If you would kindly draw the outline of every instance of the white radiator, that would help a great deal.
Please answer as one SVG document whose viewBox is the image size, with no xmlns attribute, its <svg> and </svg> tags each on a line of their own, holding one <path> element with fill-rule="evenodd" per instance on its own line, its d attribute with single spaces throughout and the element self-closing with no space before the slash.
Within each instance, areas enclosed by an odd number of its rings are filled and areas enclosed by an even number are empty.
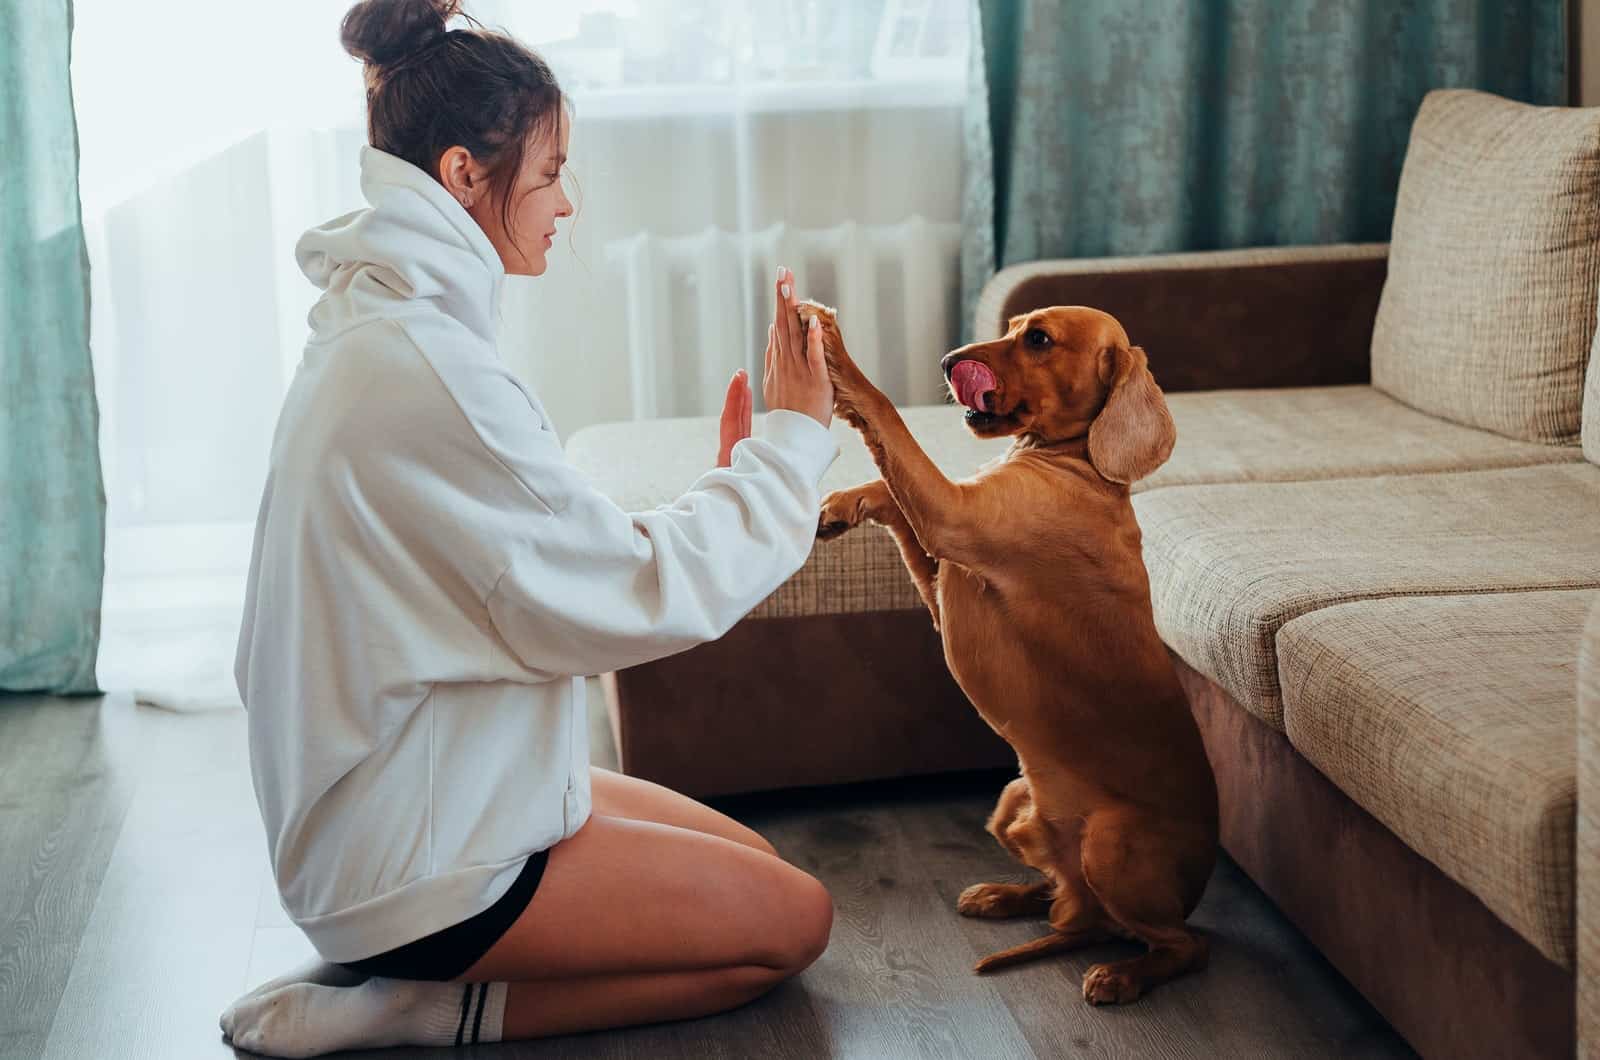
<svg viewBox="0 0 1600 1060">
<path fill-rule="evenodd" d="M 824 229 L 796 229 L 781 224 L 746 234 L 711 227 L 692 235 L 668 238 L 646 232 L 605 245 L 607 263 L 620 277 L 635 418 L 705 415 L 718 413 L 730 375 L 741 366 L 750 370 L 759 408 L 762 356 L 773 305 L 773 285 L 780 263 L 793 269 L 799 295 L 836 307 L 847 346 L 866 374 L 898 404 L 938 404 L 945 391 L 938 361 L 956 342 L 958 323 L 960 225 L 930 222 L 917 216 L 893 225 L 861 225 L 851 222 Z"/>
</svg>

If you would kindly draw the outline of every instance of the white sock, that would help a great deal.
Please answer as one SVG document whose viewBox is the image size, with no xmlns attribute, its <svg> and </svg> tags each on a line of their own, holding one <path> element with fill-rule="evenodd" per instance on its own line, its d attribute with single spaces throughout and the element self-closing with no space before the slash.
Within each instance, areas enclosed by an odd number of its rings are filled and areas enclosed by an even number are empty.
<svg viewBox="0 0 1600 1060">
<path fill-rule="evenodd" d="M 450 1045 L 500 1041 L 507 988 L 505 983 L 450 983 L 374 978 L 352 986 L 330 986 L 301 981 L 240 999 L 224 1016 L 224 1031 L 232 1045 L 252 1052 L 281 1057 L 308 1057 L 350 1048 L 373 1048 L 400 1045 Z"/>
<path fill-rule="evenodd" d="M 295 983 L 309 983 L 333 987 L 346 987 L 358 985 L 370 977 L 341 966 L 313 958 L 287 973 L 257 986 L 227 1008 L 221 1016 L 219 1023 L 225 1037 L 232 1038 L 237 1010 L 241 1003 Z"/>
<path fill-rule="evenodd" d="M 355 986 L 371 977 L 339 965 L 330 963 L 317 958 L 312 958 L 289 972 L 266 982 L 251 990 L 246 996 L 259 995 L 293 983 L 312 983 L 325 986 Z"/>
</svg>

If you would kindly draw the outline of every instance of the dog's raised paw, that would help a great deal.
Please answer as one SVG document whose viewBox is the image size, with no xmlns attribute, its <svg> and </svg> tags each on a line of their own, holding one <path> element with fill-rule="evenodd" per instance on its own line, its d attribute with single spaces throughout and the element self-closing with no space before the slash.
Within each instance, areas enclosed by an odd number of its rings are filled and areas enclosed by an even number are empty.
<svg viewBox="0 0 1600 1060">
<path fill-rule="evenodd" d="M 1136 1000 L 1142 992 L 1142 986 L 1137 978 L 1108 964 L 1099 964 L 1091 967 L 1085 974 L 1083 981 L 1083 996 L 1091 1005 L 1114 1004 L 1124 1004 Z"/>
<path fill-rule="evenodd" d="M 839 536 L 856 526 L 861 520 L 859 501 L 855 491 L 844 490 L 831 493 L 822 499 L 819 514 L 819 520 L 816 535 L 819 540 L 828 540 Z"/>
<path fill-rule="evenodd" d="M 838 537 L 851 529 L 851 524 L 841 520 L 831 520 L 825 515 L 820 518 L 815 537 L 819 540 L 830 540 Z"/>
</svg>

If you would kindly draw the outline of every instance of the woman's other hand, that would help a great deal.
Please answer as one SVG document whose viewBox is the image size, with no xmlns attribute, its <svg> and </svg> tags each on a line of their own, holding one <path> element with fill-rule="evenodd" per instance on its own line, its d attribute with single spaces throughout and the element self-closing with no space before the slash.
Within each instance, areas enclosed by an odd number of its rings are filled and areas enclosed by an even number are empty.
<svg viewBox="0 0 1600 1060">
<path fill-rule="evenodd" d="M 833 411 L 833 389 L 824 358 L 821 328 L 814 326 L 802 329 L 798 315 L 798 299 L 794 289 L 793 272 L 780 266 L 776 283 L 777 300 L 774 322 L 770 327 L 765 355 L 763 391 L 768 409 L 788 409 L 810 416 L 826 427 L 830 424 Z"/>
<path fill-rule="evenodd" d="M 740 440 L 750 437 L 752 417 L 753 397 L 747 373 L 743 368 L 734 374 L 728 388 L 720 422 L 720 442 L 716 467 L 730 467 L 732 450 Z"/>
</svg>

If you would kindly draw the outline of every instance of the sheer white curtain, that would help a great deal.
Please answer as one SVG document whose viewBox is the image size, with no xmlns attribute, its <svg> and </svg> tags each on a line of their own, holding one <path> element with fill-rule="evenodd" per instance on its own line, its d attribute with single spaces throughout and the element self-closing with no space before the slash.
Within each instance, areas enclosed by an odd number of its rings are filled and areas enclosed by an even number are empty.
<svg viewBox="0 0 1600 1060">
<path fill-rule="evenodd" d="M 567 189 L 580 209 L 558 240 L 543 278 L 509 280 L 501 341 L 508 362 L 540 395 L 564 437 L 590 423 L 657 415 L 711 414 L 729 372 L 759 365 L 771 265 L 795 266 L 803 293 L 840 306 L 846 333 L 897 401 L 934 400 L 937 357 L 953 342 L 968 0 L 468 0 L 467 10 L 487 26 L 506 29 L 550 60 L 575 106 Z M 304 229 L 359 206 L 357 152 L 365 137 L 360 68 L 337 44 L 345 0 L 168 0 L 158 10 L 117 0 L 77 0 L 73 71 L 82 156 L 82 191 L 93 287 L 92 330 L 109 509 L 101 685 L 146 690 L 176 707 L 235 703 L 230 670 L 251 532 L 275 416 L 305 340 L 305 316 L 316 293 L 293 264 L 292 245 Z"/>
</svg>

